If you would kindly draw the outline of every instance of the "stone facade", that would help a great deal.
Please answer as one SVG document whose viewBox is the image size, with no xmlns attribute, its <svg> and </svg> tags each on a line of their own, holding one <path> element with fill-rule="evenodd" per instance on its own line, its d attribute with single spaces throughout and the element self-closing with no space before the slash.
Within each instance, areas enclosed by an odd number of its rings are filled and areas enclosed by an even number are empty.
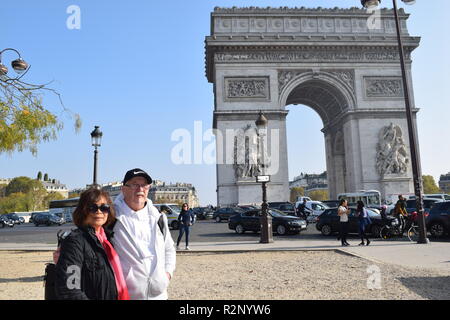
<svg viewBox="0 0 450 320">
<path fill-rule="evenodd" d="M 450 194 L 450 172 L 448 173 L 440 176 L 439 184 L 439 188 L 445 193 Z"/>
<path fill-rule="evenodd" d="M 309 106 L 319 114 L 323 122 L 329 190 L 332 200 L 340 193 L 364 190 L 380 190 L 384 197 L 393 194 L 413 192 L 412 172 L 409 160 L 409 143 L 407 139 L 407 125 L 394 16 L 392 10 L 382 9 L 377 20 L 372 21 L 374 16 L 366 10 L 355 8 L 348 9 L 260 8 L 216 8 L 212 14 L 212 34 L 206 37 L 206 74 L 208 81 L 214 84 L 215 103 L 214 108 L 213 127 L 224 139 L 217 144 L 218 157 L 217 178 L 218 206 L 261 202 L 261 187 L 254 178 L 238 179 L 232 162 L 222 162 L 222 158 L 233 159 L 233 140 L 235 136 L 226 134 L 227 129 L 237 132 L 242 128 L 253 125 L 261 110 L 268 119 L 266 149 L 269 155 L 271 181 L 268 185 L 268 201 L 288 201 L 289 189 L 286 132 L 286 106 L 300 104 Z M 401 147 L 397 151 L 403 156 L 400 167 L 379 170 L 391 155 L 380 156 L 380 133 L 391 125 L 402 133 Z M 414 106 L 411 73 L 411 52 L 419 46 L 420 38 L 409 35 L 406 22 L 409 16 L 401 8 L 400 15 L 409 83 L 414 116 L 419 111 Z"/>
<path fill-rule="evenodd" d="M 167 184 L 163 181 L 155 180 L 149 192 L 149 198 L 155 203 L 159 203 L 163 202 L 168 203 L 188 203 L 191 208 L 199 207 L 199 200 L 195 188 L 192 184 L 184 183 Z"/>
</svg>

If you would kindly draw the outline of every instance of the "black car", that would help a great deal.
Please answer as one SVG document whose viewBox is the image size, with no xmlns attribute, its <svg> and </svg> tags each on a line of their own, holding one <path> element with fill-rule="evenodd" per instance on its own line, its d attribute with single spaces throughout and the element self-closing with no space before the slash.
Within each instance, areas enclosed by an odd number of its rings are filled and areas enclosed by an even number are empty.
<svg viewBox="0 0 450 320">
<path fill-rule="evenodd" d="M 270 209 L 276 209 L 283 212 L 287 215 L 296 216 L 296 212 L 294 204 L 293 204 L 289 202 L 270 202 L 269 201 L 268 206 Z"/>
<path fill-rule="evenodd" d="M 273 231 L 280 235 L 284 235 L 288 233 L 293 233 L 298 234 L 299 232 L 307 229 L 306 221 L 298 217 L 288 216 L 278 210 L 270 209 L 268 211 L 272 218 L 272 227 Z M 261 210 L 250 210 L 231 217 L 228 224 L 229 229 L 234 230 L 236 233 L 241 234 L 247 231 L 259 232 L 261 228 L 260 224 Z"/>
<path fill-rule="evenodd" d="M 317 219 L 316 227 L 323 235 L 328 236 L 340 231 L 340 218 L 337 213 L 338 208 L 331 208 L 324 211 Z M 380 235 L 381 228 L 387 223 L 391 224 L 392 220 L 397 220 L 396 218 L 389 216 L 385 218 L 389 221 L 383 221 L 381 215 L 377 213 L 372 210 L 368 209 L 367 211 L 372 222 L 367 231 L 371 233 L 375 237 L 379 237 Z M 349 234 L 354 233 L 359 233 L 359 219 L 356 215 L 356 208 L 350 208 L 348 231 Z"/>
<path fill-rule="evenodd" d="M 40 214 L 36 214 L 33 218 L 33 223 L 36 225 L 34 226 L 45 225 L 49 226 L 54 225 L 60 225 L 64 224 L 64 220 L 60 217 L 54 214 L 46 213 L 38 213 Z"/>
<path fill-rule="evenodd" d="M 6 214 L 2 214 L 1 216 L 0 214 L 0 225 L 2 228 L 9 227 L 14 227 L 14 222 L 9 219 Z"/>
<path fill-rule="evenodd" d="M 231 216 L 243 213 L 244 212 L 246 212 L 244 210 L 238 207 L 224 207 L 226 208 L 221 208 L 214 212 L 213 218 L 216 222 L 220 222 L 223 220 L 228 220 Z"/>
<path fill-rule="evenodd" d="M 434 204 L 429 213 L 429 214 L 426 218 L 426 225 L 427 229 L 431 234 L 433 236 L 437 237 L 441 237 L 445 235 L 450 233 L 450 201 L 446 201 L 444 202 L 438 202 Z"/>
<path fill-rule="evenodd" d="M 436 202 L 440 202 L 442 200 L 436 199 L 425 199 L 423 200 L 424 210 L 428 213 Z M 411 213 L 417 211 L 416 206 L 416 201 L 414 200 L 407 200 L 406 203 L 406 209 L 408 213 Z"/>
<path fill-rule="evenodd" d="M 25 223 L 25 219 L 23 217 L 19 217 L 16 213 L 10 213 L 5 215 L 15 224 L 19 224 L 19 225 L 23 223 Z"/>
<path fill-rule="evenodd" d="M 213 210 L 208 207 L 198 207 L 192 209 L 194 212 L 197 218 L 197 219 L 202 220 L 209 219 L 213 217 Z"/>
</svg>

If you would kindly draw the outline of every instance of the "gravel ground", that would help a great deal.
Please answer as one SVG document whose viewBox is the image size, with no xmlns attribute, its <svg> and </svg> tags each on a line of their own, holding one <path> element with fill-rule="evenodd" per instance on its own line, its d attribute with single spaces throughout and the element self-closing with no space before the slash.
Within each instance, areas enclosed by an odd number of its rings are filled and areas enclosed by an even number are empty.
<svg viewBox="0 0 450 320">
<path fill-rule="evenodd" d="M 272 300 L 363 299 L 401 300 L 410 299 L 450 299 L 450 272 L 408 268 L 383 264 L 375 264 L 366 260 L 330 251 L 320 252 L 297 252 L 207 253 L 183 252 L 177 254 L 177 268 L 169 289 L 169 299 L 190 300 L 242 299 L 247 300 L 263 299 Z M 44 292 L 42 277 L 46 263 L 51 261 L 51 252 L 1 251 L 0 256 L 0 266 L 2 271 L 0 281 L 0 300 L 20 299 L 25 300 L 43 300 Z M 370 270 L 380 270 L 378 278 L 378 273 L 372 274 Z M 368 281 L 372 288 L 368 289 Z"/>
</svg>

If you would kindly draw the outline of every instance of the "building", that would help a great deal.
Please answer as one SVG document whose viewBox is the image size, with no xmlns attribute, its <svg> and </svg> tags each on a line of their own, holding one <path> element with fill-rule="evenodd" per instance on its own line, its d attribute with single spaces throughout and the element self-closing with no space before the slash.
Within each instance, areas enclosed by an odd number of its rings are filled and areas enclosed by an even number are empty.
<svg viewBox="0 0 450 320">
<path fill-rule="evenodd" d="M 327 173 L 326 171 L 320 174 L 311 174 L 301 173 L 301 175 L 294 178 L 289 184 L 289 188 L 291 189 L 295 187 L 302 187 L 306 190 L 319 189 L 328 189 Z"/>
<path fill-rule="evenodd" d="M 439 184 L 439 188 L 445 193 L 446 193 L 450 194 L 450 172 L 448 173 L 440 176 Z"/>
<path fill-rule="evenodd" d="M 48 193 L 52 192 L 56 192 L 60 194 L 65 198 L 68 198 L 69 194 L 69 191 L 66 185 L 62 184 L 58 181 L 53 180 L 51 181 L 41 181 L 42 184 Z"/>
<path fill-rule="evenodd" d="M 191 208 L 198 207 L 199 205 L 199 200 L 195 188 L 192 184 L 184 183 L 167 184 L 164 182 L 159 180 L 155 180 L 149 192 L 149 198 L 155 203 L 167 202 L 172 203 L 188 203 Z"/>
</svg>

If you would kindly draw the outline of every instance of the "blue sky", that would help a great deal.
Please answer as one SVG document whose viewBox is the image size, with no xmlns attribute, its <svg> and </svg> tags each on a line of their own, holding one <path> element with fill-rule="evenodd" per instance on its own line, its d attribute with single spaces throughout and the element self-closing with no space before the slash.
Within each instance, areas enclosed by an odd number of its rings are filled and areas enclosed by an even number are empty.
<svg viewBox="0 0 450 320">
<path fill-rule="evenodd" d="M 65 119 L 65 129 L 60 132 L 58 140 L 39 145 L 39 153 L 35 158 L 28 152 L 0 155 L 0 177 L 7 178 L 23 175 L 34 177 L 41 171 L 73 188 L 80 187 L 92 182 L 93 160 L 93 149 L 90 144 L 90 133 L 95 125 L 99 125 L 104 134 L 99 156 L 99 182 L 120 181 L 128 168 L 140 167 L 148 171 L 153 178 L 171 182 L 189 182 L 195 185 L 202 204 L 216 203 L 216 176 L 215 165 L 174 165 L 169 157 L 176 142 L 171 141 L 172 132 L 181 127 L 193 132 L 194 121 L 203 121 L 203 132 L 211 127 L 212 121 L 213 100 L 212 85 L 206 81 L 204 66 L 204 39 L 210 32 L 210 14 L 216 6 L 227 7 L 237 6 L 344 7 L 359 6 L 359 0 L 288 1 L 200 0 L 191 1 L 171 0 L 137 1 L 71 0 L 11 1 L 5 0 L 0 3 L 0 48 L 13 47 L 20 51 L 23 58 L 33 66 L 24 79 L 29 82 L 42 83 L 54 80 L 52 86 L 62 94 L 66 107 L 80 114 L 84 125 L 77 135 L 69 118 L 62 111 L 55 98 L 48 94 L 45 100 L 51 109 Z M 416 5 L 405 7 L 410 14 L 409 29 L 411 34 L 422 37 L 421 45 L 414 53 L 413 75 L 416 105 L 421 108 L 418 121 L 423 174 L 432 174 L 437 180 L 441 174 L 450 172 L 450 148 L 445 142 L 448 137 L 447 121 L 450 117 L 450 98 L 445 94 L 450 87 L 449 39 L 446 32 L 450 29 L 448 14 L 450 6 L 447 0 L 418 1 Z M 302 172 L 320 173 L 325 170 L 325 155 L 321 120 L 313 110 L 304 106 L 289 107 L 288 126 L 289 170 L 290 179 Z M 81 30 L 70 30 L 66 27 L 67 9 L 72 4 L 81 8 Z M 306 140 L 309 157 L 303 157 L 301 149 Z M 8 61 L 16 56 L 4 54 L 3 59 Z M 391 7 L 391 1 L 383 1 L 384 5 Z"/>
</svg>

